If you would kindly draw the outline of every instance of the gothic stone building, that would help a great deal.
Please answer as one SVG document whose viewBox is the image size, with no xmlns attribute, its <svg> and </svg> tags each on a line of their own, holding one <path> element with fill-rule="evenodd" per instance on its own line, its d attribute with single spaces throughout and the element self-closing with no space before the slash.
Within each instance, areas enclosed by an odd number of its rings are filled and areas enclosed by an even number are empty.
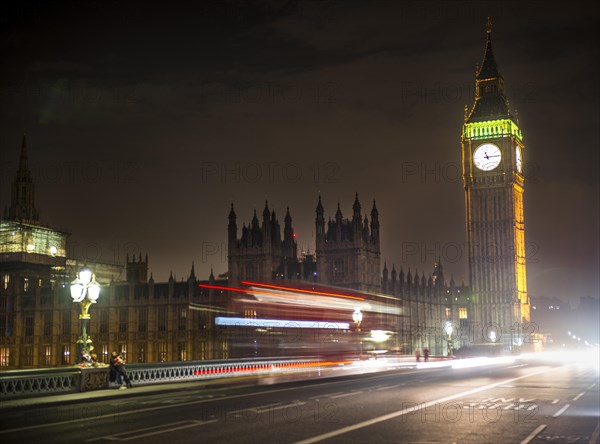
<svg viewBox="0 0 600 444">
<path fill-rule="evenodd" d="M 222 292 L 198 287 L 201 282 L 196 278 L 193 265 L 189 277 L 179 282 L 171 275 L 167 282 L 155 283 L 152 274 L 148 279 L 148 258 L 126 258 L 125 279 L 120 278 L 124 267 L 118 264 L 83 263 L 67 256 L 67 233 L 42 224 L 34 204 L 35 188 L 28 165 L 26 139 L 24 135 L 18 170 L 13 184 L 10 205 L 5 212 L 5 218 L 0 221 L 0 368 L 30 368 L 72 365 L 78 362 L 76 343 L 81 332 L 80 307 L 72 301 L 69 285 L 84 264 L 91 268 L 102 287 L 98 301 L 90 309 L 91 318 L 88 330 L 100 361 L 107 363 L 110 351 L 124 352 L 129 362 L 149 362 L 223 358 L 228 357 L 227 343 L 212 326 L 214 317 L 229 301 Z M 218 282 L 212 274 L 206 284 Z"/>
<path fill-rule="evenodd" d="M 329 217 L 326 225 L 324 208 L 320 195 L 316 208 L 316 262 L 311 255 L 298 260 L 289 208 L 286 215 L 283 241 L 274 211 L 270 212 L 267 203 L 263 212 L 263 223 L 259 224 L 255 211 L 251 223 L 243 225 L 241 238 L 237 238 L 237 217 L 232 207 L 229 214 L 228 240 L 229 285 L 237 285 L 245 281 L 263 282 L 284 281 L 350 289 L 359 292 L 372 299 L 389 296 L 388 303 L 401 308 L 402 316 L 394 319 L 393 324 L 381 314 L 380 324 L 390 326 L 398 334 L 400 352 L 413 353 L 416 348 L 429 348 L 434 354 L 447 354 L 462 344 L 456 333 L 466 329 L 471 306 L 468 288 L 464 284 L 457 287 L 452 278 L 449 284 L 445 281 L 441 261 L 437 262 L 427 279 L 424 273 L 412 275 L 410 268 L 406 277 L 401 267 L 399 275 L 393 265 L 391 277 L 385 264 L 382 273 L 380 263 L 380 227 L 378 210 L 374 201 L 370 214 L 371 220 L 362 215 L 360 202 L 357 193 L 354 200 L 352 219 L 344 219 L 339 203 L 334 219 Z M 448 323 L 452 324 L 454 332 L 449 339 L 445 329 Z"/>
<path fill-rule="evenodd" d="M 353 209 L 352 220 L 344 219 L 338 202 L 338 205 L 334 220 L 329 219 L 325 230 L 324 210 L 320 195 L 316 209 L 316 241 L 317 281 L 321 283 L 350 288 L 361 291 L 372 292 L 377 292 L 381 291 L 380 238 L 378 212 L 374 200 L 371 212 L 371 222 L 365 213 L 364 221 L 361 212 L 361 205 L 356 193 Z"/>
<path fill-rule="evenodd" d="M 284 220 L 283 240 L 281 236 L 281 229 L 275 211 L 270 211 L 266 201 L 262 216 L 262 225 L 258 220 L 255 209 L 253 217 L 248 226 L 244 223 L 241 230 L 241 236 L 238 240 L 237 217 L 232 203 L 229 214 L 228 235 L 228 268 L 229 284 L 236 285 L 243 281 L 300 280 L 306 280 L 314 278 L 315 267 L 313 257 L 309 255 L 298 261 L 297 244 L 292 224 L 292 219 L 288 207 Z"/>
</svg>

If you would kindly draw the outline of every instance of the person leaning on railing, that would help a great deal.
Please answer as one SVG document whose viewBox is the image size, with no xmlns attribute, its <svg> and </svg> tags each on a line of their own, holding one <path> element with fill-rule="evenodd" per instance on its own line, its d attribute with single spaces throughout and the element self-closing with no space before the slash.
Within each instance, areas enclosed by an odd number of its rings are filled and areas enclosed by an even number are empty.
<svg viewBox="0 0 600 444">
<path fill-rule="evenodd" d="M 110 374 L 110 382 L 116 382 L 117 385 L 119 385 L 119 389 L 126 389 L 127 387 L 123 382 L 123 377 L 125 369 L 123 356 L 115 351 L 113 351 L 110 358 L 109 362 Z"/>
<path fill-rule="evenodd" d="M 132 384 L 130 379 L 127 373 L 125 365 L 125 360 L 122 354 L 119 354 L 115 359 L 115 365 L 117 370 L 120 374 L 122 380 L 125 384 L 121 385 L 120 389 L 132 388 Z"/>
</svg>

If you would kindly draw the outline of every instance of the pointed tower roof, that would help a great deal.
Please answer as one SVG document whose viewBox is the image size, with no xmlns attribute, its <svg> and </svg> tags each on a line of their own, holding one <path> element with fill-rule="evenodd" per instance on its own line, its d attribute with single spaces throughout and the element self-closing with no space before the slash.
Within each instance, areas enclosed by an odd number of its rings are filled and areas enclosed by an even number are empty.
<svg viewBox="0 0 600 444">
<path fill-rule="evenodd" d="M 35 189 L 28 165 L 27 147 L 26 134 L 23 135 L 18 169 L 12 185 L 12 189 L 10 206 L 4 210 L 8 220 L 17 221 L 23 223 L 35 225 L 40 225 L 39 214 L 35 206 Z"/>
<path fill-rule="evenodd" d="M 353 209 L 354 215 L 359 215 L 360 217 L 361 209 L 361 205 L 358 198 L 358 193 L 356 192 L 355 196 L 355 200 L 353 204 Z"/>
<path fill-rule="evenodd" d="M 513 119 L 509 109 L 507 99 L 504 94 L 504 81 L 502 76 L 499 72 L 492 49 L 491 36 L 491 21 L 489 17 L 486 27 L 487 40 L 483 60 L 476 73 L 476 86 L 475 103 L 470 113 L 466 118 L 465 123 L 479 122 L 500 119 Z"/>
<path fill-rule="evenodd" d="M 269 201 L 265 200 L 265 206 L 263 212 L 263 220 L 268 220 L 270 217 L 270 211 L 268 206 L 268 202 Z"/>
<path fill-rule="evenodd" d="M 492 78 L 500 76 L 494 56 L 492 48 L 491 38 L 492 24 L 491 19 L 492 18 L 488 17 L 486 25 L 486 30 L 487 36 L 486 47 L 482 63 L 477 74 L 477 80 Z"/>
<path fill-rule="evenodd" d="M 321 200 L 321 195 L 319 195 L 318 198 L 318 203 L 316 209 L 317 216 L 318 215 L 323 215 L 324 213 L 324 209 Z"/>
<path fill-rule="evenodd" d="M 286 212 L 286 214 L 284 220 L 286 226 L 289 225 L 291 225 L 292 220 L 289 209 L 289 207 L 288 205 Z"/>
<path fill-rule="evenodd" d="M 376 206 L 376 202 L 374 198 L 373 202 L 373 206 L 371 212 L 371 217 L 373 218 L 377 218 L 379 214 Z"/>
<path fill-rule="evenodd" d="M 257 216 L 256 209 L 254 209 L 253 218 L 251 222 L 251 225 L 253 229 L 258 229 L 259 227 L 259 222 Z"/>
<path fill-rule="evenodd" d="M 336 216 L 335 214 L 336 219 L 341 221 L 342 217 L 342 213 L 341 211 L 339 202 L 338 201 L 337 207 Z"/>
</svg>

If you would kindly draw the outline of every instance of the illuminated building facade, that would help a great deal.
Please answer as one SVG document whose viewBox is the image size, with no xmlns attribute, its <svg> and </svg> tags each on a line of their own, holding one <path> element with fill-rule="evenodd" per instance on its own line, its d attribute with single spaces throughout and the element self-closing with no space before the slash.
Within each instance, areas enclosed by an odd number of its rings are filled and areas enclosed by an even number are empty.
<svg viewBox="0 0 600 444">
<path fill-rule="evenodd" d="M 466 109 L 462 133 L 462 158 L 465 192 L 467 232 L 469 251 L 469 274 L 476 320 L 487 339 L 509 345 L 519 338 L 511 338 L 511 334 L 517 323 L 530 321 L 530 305 L 526 283 L 525 234 L 524 226 L 523 199 L 524 186 L 523 163 L 524 144 L 522 134 L 515 116 L 510 112 L 504 90 L 504 80 L 498 70 L 492 49 L 491 36 L 491 24 L 488 19 L 486 47 L 483 60 L 476 74 L 475 102 L 470 112 Z"/>
<path fill-rule="evenodd" d="M 91 318 L 88 331 L 94 342 L 99 361 L 108 362 L 109 353 L 114 350 L 124 352 L 130 362 L 148 362 L 227 357 L 227 346 L 213 333 L 212 320 L 219 304 L 227 305 L 223 293 L 200 289 L 193 268 L 187 280 L 177 283 L 172 275 L 166 283 L 155 283 L 151 275 L 148 280 L 148 258 L 127 258 L 125 279 L 119 280 L 124 266 L 116 264 L 81 262 L 68 257 L 67 246 L 68 233 L 43 226 L 34 203 L 35 189 L 27 163 L 27 144 L 24 136 L 18 170 L 12 186 L 11 202 L 5 213 L 6 218 L 0 221 L 0 368 L 24 368 L 51 367 L 76 364 L 76 342 L 80 333 L 79 306 L 72 302 L 69 285 L 80 268 L 87 264 L 96 274 L 96 278 L 102 286 L 100 297 L 91 310 Z M 208 282 L 215 281 L 212 275 Z"/>
<path fill-rule="evenodd" d="M 39 308 L 47 299 L 47 294 L 56 284 L 64 279 L 67 264 L 66 247 L 68 233 L 43 226 L 40 221 L 39 214 L 34 204 L 35 189 L 28 164 L 26 136 L 24 134 L 22 142 L 18 169 L 12 185 L 10 206 L 5 209 L 5 219 L 0 221 L 0 310 L 0 366 L 8 366 L 12 363 L 21 361 L 33 364 L 37 349 L 37 345 L 34 340 L 34 331 L 41 324 L 50 325 L 50 321 L 43 321 Z"/>
</svg>

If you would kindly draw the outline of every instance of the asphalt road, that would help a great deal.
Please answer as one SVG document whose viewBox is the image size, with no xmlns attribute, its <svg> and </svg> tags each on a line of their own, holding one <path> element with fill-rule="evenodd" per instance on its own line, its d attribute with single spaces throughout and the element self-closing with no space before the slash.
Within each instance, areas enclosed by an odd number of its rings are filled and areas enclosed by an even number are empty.
<svg viewBox="0 0 600 444">
<path fill-rule="evenodd" d="M 518 361 L 468 368 L 400 368 L 383 372 L 316 380 L 216 388 L 191 389 L 177 392 L 132 396 L 109 400 L 93 399 L 89 401 L 49 407 L 3 410 L 0 416 L 0 442 L 87 443 L 126 442 L 219 443 L 398 443 L 402 442 L 419 443 L 583 443 L 598 442 L 600 408 L 598 368 L 580 363 L 563 364 L 546 361 Z"/>
</svg>

